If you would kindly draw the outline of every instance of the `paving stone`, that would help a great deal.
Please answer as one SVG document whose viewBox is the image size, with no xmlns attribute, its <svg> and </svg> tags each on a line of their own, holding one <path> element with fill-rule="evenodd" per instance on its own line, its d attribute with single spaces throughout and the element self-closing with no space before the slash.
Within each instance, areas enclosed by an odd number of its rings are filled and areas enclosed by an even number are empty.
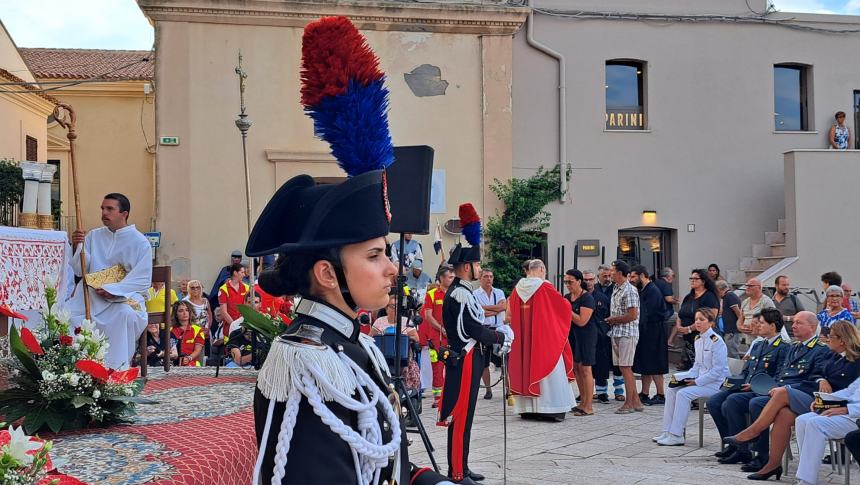
<svg viewBox="0 0 860 485">
<path fill-rule="evenodd" d="M 619 405 L 614 402 L 608 405 L 594 404 L 595 416 L 577 417 L 570 414 L 560 423 L 526 421 L 509 413 L 507 417 L 507 483 L 513 485 L 549 484 L 600 485 L 707 484 L 750 485 L 739 466 L 719 465 L 712 454 L 720 449 L 718 434 L 709 415 L 704 414 L 704 448 L 698 448 L 698 412 L 691 412 L 687 425 L 687 445 L 678 447 L 660 447 L 650 440 L 661 432 L 663 406 L 646 407 L 644 412 L 625 415 L 613 414 Z M 487 476 L 484 485 L 503 484 L 504 442 L 504 426 L 501 392 L 496 392 L 493 400 L 479 399 L 472 431 L 469 467 Z M 446 445 L 448 429 L 435 426 L 436 410 L 430 408 L 431 399 L 425 399 L 422 420 L 436 450 L 434 455 L 442 473 L 447 471 Z M 419 436 L 410 434 L 413 443 L 410 447 L 410 457 L 413 462 L 428 467 L 430 463 Z M 822 485 L 844 485 L 845 477 L 832 472 L 830 466 L 822 466 L 818 483 Z M 781 483 L 794 483 L 797 463 L 795 458 L 787 475 L 783 475 Z M 852 484 L 860 484 L 860 471 L 855 464 L 852 473 Z M 797 448 L 793 443 L 793 454 L 797 457 Z"/>
</svg>

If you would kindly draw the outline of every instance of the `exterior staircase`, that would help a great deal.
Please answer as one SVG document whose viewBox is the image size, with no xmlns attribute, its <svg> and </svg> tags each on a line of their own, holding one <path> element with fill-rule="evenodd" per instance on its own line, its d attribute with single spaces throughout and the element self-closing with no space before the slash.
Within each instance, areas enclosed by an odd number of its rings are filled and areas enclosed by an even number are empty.
<svg viewBox="0 0 860 485">
<path fill-rule="evenodd" d="M 776 264 L 791 256 L 786 254 L 786 224 L 785 219 L 778 219 L 777 231 L 768 231 L 764 233 L 764 243 L 752 245 L 752 257 L 743 257 L 740 261 L 739 270 L 729 270 L 727 274 L 727 281 L 733 285 L 744 285 L 749 278 L 757 277 Z"/>
</svg>

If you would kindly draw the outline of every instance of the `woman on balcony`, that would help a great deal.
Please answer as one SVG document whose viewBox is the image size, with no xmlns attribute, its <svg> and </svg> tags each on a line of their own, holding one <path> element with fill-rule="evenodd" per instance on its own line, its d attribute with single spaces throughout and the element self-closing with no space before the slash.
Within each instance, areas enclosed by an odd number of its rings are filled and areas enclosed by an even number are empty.
<svg viewBox="0 0 860 485">
<path fill-rule="evenodd" d="M 846 150 L 851 148 L 853 139 L 850 129 L 845 123 L 846 117 L 846 113 L 842 111 L 838 111 L 835 115 L 835 121 L 830 130 L 829 136 L 830 148 L 840 150 Z"/>
</svg>

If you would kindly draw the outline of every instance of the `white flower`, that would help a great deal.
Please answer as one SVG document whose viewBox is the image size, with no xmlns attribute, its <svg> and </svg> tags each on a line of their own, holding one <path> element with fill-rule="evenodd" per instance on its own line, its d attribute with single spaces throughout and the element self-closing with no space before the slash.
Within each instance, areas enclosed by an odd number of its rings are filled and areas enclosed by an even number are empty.
<svg viewBox="0 0 860 485">
<path fill-rule="evenodd" d="M 95 389 L 92 394 L 92 396 L 94 399 L 98 399 L 101 395 L 101 392 L 97 389 Z"/>
<path fill-rule="evenodd" d="M 62 309 L 57 310 L 55 314 L 52 310 L 52 313 L 56 318 L 58 322 L 65 324 L 69 324 L 70 318 L 71 318 L 71 314 L 69 310 L 65 308 L 60 308 Z"/>
<path fill-rule="evenodd" d="M 78 341 L 74 341 L 72 345 L 72 348 L 75 350 L 80 350 L 80 344 Z"/>
<path fill-rule="evenodd" d="M 95 323 L 87 319 L 84 319 L 81 324 L 82 332 L 91 333 L 96 329 Z"/>
<path fill-rule="evenodd" d="M 51 372 L 48 370 L 43 370 L 42 373 L 42 378 L 46 381 L 50 381 L 54 379 L 55 375 Z"/>
<path fill-rule="evenodd" d="M 47 275 L 46 275 L 43 281 L 46 288 L 47 287 L 56 289 L 57 287 L 57 282 L 58 280 L 56 276 L 49 274 Z"/>
<path fill-rule="evenodd" d="M 79 384 L 80 379 L 79 375 L 75 374 L 71 374 L 70 378 L 69 376 L 69 381 L 70 385 L 75 386 Z"/>
<path fill-rule="evenodd" d="M 42 444 L 37 442 L 30 441 L 30 437 L 25 434 L 22 427 L 16 428 L 11 425 L 8 429 L 10 436 L 10 441 L 1 450 L 9 455 L 14 459 L 25 466 L 29 466 L 33 460 L 33 456 L 29 455 L 28 452 L 37 450 L 41 448 Z"/>
</svg>

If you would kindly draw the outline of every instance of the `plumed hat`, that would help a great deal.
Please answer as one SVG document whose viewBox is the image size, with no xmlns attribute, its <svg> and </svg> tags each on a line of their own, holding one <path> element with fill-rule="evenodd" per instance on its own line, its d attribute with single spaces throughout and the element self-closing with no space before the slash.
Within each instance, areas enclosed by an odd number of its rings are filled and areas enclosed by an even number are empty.
<svg viewBox="0 0 860 485">
<path fill-rule="evenodd" d="M 305 112 L 313 119 L 315 135 L 329 143 L 333 155 L 349 178 L 340 184 L 318 184 L 308 175 L 299 175 L 285 182 L 267 204 L 253 228 L 246 247 L 246 255 L 253 256 L 341 246 L 365 241 L 388 234 L 391 217 L 384 169 L 393 162 L 393 147 L 388 127 L 388 91 L 384 85 L 385 75 L 379 68 L 379 61 L 355 26 L 346 17 L 326 17 L 311 23 L 304 30 L 302 51 L 301 96 Z"/>
<path fill-rule="evenodd" d="M 481 237 L 481 228 L 480 219 L 474 207 L 471 203 L 466 203 L 459 206 L 459 214 L 461 231 L 470 246 L 465 247 L 459 242 L 455 246 L 449 259 L 449 264 L 456 264 L 477 262 L 481 262 L 481 251 L 480 247 Z"/>
</svg>

